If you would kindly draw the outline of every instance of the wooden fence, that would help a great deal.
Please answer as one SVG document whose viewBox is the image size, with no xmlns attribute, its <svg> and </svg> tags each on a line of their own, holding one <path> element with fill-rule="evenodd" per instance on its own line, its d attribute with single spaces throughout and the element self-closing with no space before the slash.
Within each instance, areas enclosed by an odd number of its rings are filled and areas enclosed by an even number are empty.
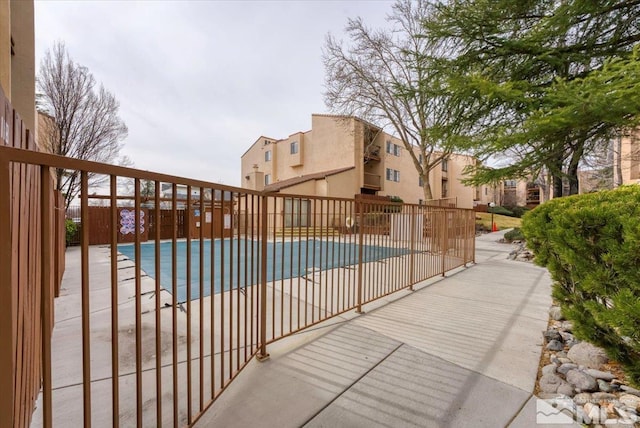
<svg viewBox="0 0 640 428">
<path fill-rule="evenodd" d="M 10 162 L 8 158 L 0 154 L 0 207 L 6 208 L 0 211 L 0 301 L 3 305 L 0 315 L 0 397 L 0 427 L 29 426 L 34 404 L 41 386 L 41 342 L 43 320 L 49 318 L 49 326 L 53 317 L 52 304 L 53 296 L 57 293 L 64 268 L 64 215 L 60 215 L 62 197 L 53 190 L 53 178 L 49 168 Z M 35 136 L 29 131 L 0 88 L 0 145 L 37 151 Z"/>
<path fill-rule="evenodd" d="M 102 245 L 111 243 L 110 218 L 110 208 L 106 206 L 89 206 L 89 226 L 90 245 Z M 144 210 L 145 214 L 146 236 L 156 236 L 156 227 L 160 227 L 160 239 L 171 239 L 173 236 L 173 211 L 169 209 L 164 209 L 158 210 L 151 208 Z M 80 206 L 70 206 L 66 211 L 66 218 L 74 221 L 78 226 L 77 232 L 69 237 L 69 245 L 79 245 L 83 225 L 80 221 Z M 180 209 L 175 211 L 176 219 L 177 237 L 182 238 L 186 237 L 185 209 Z M 132 238 L 118 234 L 118 242 L 132 242 Z"/>
</svg>

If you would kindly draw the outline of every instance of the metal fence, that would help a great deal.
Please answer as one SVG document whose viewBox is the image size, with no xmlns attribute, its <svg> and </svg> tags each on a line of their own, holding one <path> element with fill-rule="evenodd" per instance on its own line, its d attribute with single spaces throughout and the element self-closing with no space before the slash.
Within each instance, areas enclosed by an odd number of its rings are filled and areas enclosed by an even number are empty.
<svg viewBox="0 0 640 428">
<path fill-rule="evenodd" d="M 89 173 L 106 176 L 110 185 L 101 193 L 109 214 L 102 217 L 110 234 L 109 245 L 91 246 L 90 228 L 82 228 L 79 247 L 68 249 L 65 288 L 57 300 L 54 325 L 52 301 L 44 297 L 34 302 L 37 313 L 43 313 L 40 343 L 42 362 L 42 388 L 32 425 L 37 426 L 162 426 L 192 425 L 253 357 L 267 358 L 267 344 L 350 310 L 362 311 L 362 305 L 474 261 L 474 211 L 463 209 L 362 200 L 269 194 L 199 181 L 0 146 L 0 170 L 31 167 L 42 177 L 52 168 L 81 171 L 81 203 L 79 217 L 82 224 L 92 223 L 89 202 Z M 155 194 L 145 196 L 145 203 L 170 210 L 176 220 L 178 209 L 184 209 L 185 238 L 179 239 L 177 221 L 172 222 L 170 239 L 165 239 L 159 227 L 147 231 L 141 195 L 142 181 L 154 183 Z M 180 185 L 187 188 L 186 199 L 162 200 L 159 189 L 170 187 L 176 196 Z M 134 181 L 134 195 L 122 195 L 117 183 L 123 177 Z M 15 257 L 5 246 L 0 265 L 4 273 Z M 38 260 L 33 269 L 46 275 L 51 269 L 46 260 Z M 1 426 L 21 425 L 12 416 L 0 415 Z M 9 189 L 7 173 L 0 177 L 0 196 Z M 52 222 L 42 221 L 42 237 L 53 233 Z M 43 204 L 51 187 L 50 182 L 38 190 Z M 122 210 L 117 202 L 129 198 L 129 209 Z M 120 244 L 119 235 L 128 235 L 132 244 Z M 0 204 L 0 218 L 7 218 L 6 205 Z M 12 288 L 17 286 L 15 279 L 3 276 Z M 203 195 L 219 195 L 215 201 L 206 201 Z M 0 327 L 3 336 L 10 333 L 4 322 Z M 43 238 L 43 253 L 51 242 Z M 33 405 L 27 398 L 21 406 Z"/>
</svg>

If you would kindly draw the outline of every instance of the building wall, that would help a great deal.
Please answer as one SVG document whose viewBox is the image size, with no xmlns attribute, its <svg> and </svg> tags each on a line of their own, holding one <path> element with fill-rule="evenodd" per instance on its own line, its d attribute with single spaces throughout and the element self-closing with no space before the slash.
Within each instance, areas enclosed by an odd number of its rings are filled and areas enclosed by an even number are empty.
<svg viewBox="0 0 640 428">
<path fill-rule="evenodd" d="M 0 3 L 0 83 L 7 98 L 11 98 L 11 25 L 11 13 L 10 2 L 7 0 L 1 0 Z"/>
<path fill-rule="evenodd" d="M 269 176 L 271 184 L 306 175 L 348 167 L 355 167 L 348 172 L 325 178 L 326 184 L 316 183 L 313 195 L 352 198 L 365 184 L 365 172 L 370 180 L 379 177 L 379 195 L 398 196 L 408 203 L 417 203 L 424 199 L 423 189 L 419 184 L 418 174 L 411 158 L 401 141 L 358 119 L 349 117 L 313 114 L 311 131 L 295 133 L 284 139 L 278 140 L 260 137 L 241 158 L 242 187 L 260 190 L 256 170 Z M 448 171 L 443 173 L 440 165 L 430 173 L 433 199 L 442 198 L 442 181 L 446 179 L 448 190 L 447 197 L 457 197 L 459 206 L 469 208 L 473 206 L 475 188 L 462 185 L 461 180 L 464 168 L 475 160 L 470 156 L 452 155 L 448 162 Z M 365 141 L 379 147 L 380 160 L 365 161 Z M 399 181 L 387 179 L 387 169 L 399 172 Z M 392 153 L 386 153 L 387 140 L 399 147 Z M 281 189 L 281 193 L 295 194 L 299 186 Z M 291 154 L 291 146 L 294 142 L 298 144 L 298 153 Z M 271 152 L 269 162 L 264 158 L 267 151 Z"/>
<path fill-rule="evenodd" d="M 476 196 L 473 202 L 482 205 L 487 205 L 492 202 L 502 206 L 502 193 L 503 183 L 497 184 L 485 184 L 481 185 L 476 188 Z"/>
<path fill-rule="evenodd" d="M 34 6 L 32 0 L 0 0 L 0 83 L 6 96 L 20 115 L 27 128 L 32 132 L 36 132 L 35 89 L 34 19 Z"/>
<path fill-rule="evenodd" d="M 621 144 L 621 151 L 620 158 L 622 177 L 621 184 L 633 184 L 640 183 L 640 132 L 636 130 L 631 135 L 623 137 Z"/>
<path fill-rule="evenodd" d="M 355 121 L 352 117 L 344 120 L 332 116 L 312 115 L 312 130 L 305 132 L 297 132 L 284 139 L 277 140 L 261 136 L 241 158 L 242 187 L 249 187 L 247 177 L 251 173 L 254 165 L 258 165 L 258 171 L 270 176 L 270 184 L 301 176 L 355 165 L 355 151 L 357 142 L 354 138 L 355 132 Z M 298 143 L 298 153 L 291 154 L 291 143 Z M 265 160 L 265 152 L 270 152 L 271 161 Z"/>
<path fill-rule="evenodd" d="M 384 167 L 382 175 L 383 187 L 379 195 L 398 196 L 404 201 L 410 203 L 418 203 L 424 199 L 424 190 L 420 183 L 419 175 L 416 169 L 410 154 L 404 147 L 399 139 L 387 136 L 387 140 L 399 147 L 399 155 L 395 154 L 396 148 L 393 153 L 387 153 L 386 141 L 383 147 L 384 154 L 382 163 Z M 452 154 L 446 162 L 446 171 L 443 171 L 443 164 L 439 165 L 430 171 L 429 176 L 433 199 L 455 197 L 458 201 L 458 206 L 462 208 L 472 208 L 475 195 L 475 187 L 463 185 L 461 181 L 464 175 L 463 169 L 476 161 L 470 156 Z M 400 182 L 396 181 L 387 176 L 387 169 L 400 172 Z M 418 148 L 413 150 L 418 154 Z M 445 186 L 448 191 L 444 192 Z M 447 183 L 444 187 L 443 181 Z"/>
<path fill-rule="evenodd" d="M 359 186 L 355 184 L 358 182 L 357 170 L 353 169 L 344 172 L 326 177 L 324 181 L 326 188 L 326 193 L 322 196 L 328 196 L 340 198 L 353 198 L 356 193 L 359 193 Z"/>
</svg>

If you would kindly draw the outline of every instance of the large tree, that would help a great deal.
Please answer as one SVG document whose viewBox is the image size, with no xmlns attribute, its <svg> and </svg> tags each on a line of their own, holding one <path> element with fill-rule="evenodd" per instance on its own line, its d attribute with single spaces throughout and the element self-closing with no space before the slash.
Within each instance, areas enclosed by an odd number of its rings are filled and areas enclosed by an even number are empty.
<svg viewBox="0 0 640 428">
<path fill-rule="evenodd" d="M 37 78 L 38 98 L 38 110 L 49 116 L 49 120 L 41 121 L 41 126 L 46 127 L 39 134 L 41 139 L 40 144 L 48 151 L 55 154 L 86 160 L 108 163 L 117 162 L 121 146 L 121 142 L 127 135 L 127 127 L 119 116 L 119 104 L 115 97 L 101 85 L 97 88 L 95 78 L 87 68 L 73 61 L 69 56 L 63 42 L 56 42 L 52 49 L 47 51 L 41 63 Z M 80 191 L 80 175 L 78 171 L 56 170 L 58 188 L 64 194 L 66 208 Z M 98 178 L 90 175 L 91 182 L 95 185 Z"/>
<path fill-rule="evenodd" d="M 346 27 L 347 45 L 328 34 L 323 52 L 323 58 L 326 71 L 326 82 L 325 103 L 332 112 L 352 116 L 358 116 L 384 128 L 389 128 L 402 142 L 423 182 L 425 201 L 433 198 L 429 173 L 451 154 L 453 140 L 460 144 L 464 122 L 458 119 L 464 110 L 440 78 L 442 72 L 433 61 L 433 51 L 439 49 L 424 36 L 423 22 L 431 12 L 427 1 L 400 0 L 393 5 L 392 13 L 388 17 L 389 27 L 385 29 L 370 29 L 360 18 L 349 19 Z"/>
<path fill-rule="evenodd" d="M 554 196 L 563 196 L 563 181 L 568 182 L 569 195 L 578 193 L 578 169 L 584 158 L 619 134 L 621 129 L 635 126 L 640 112 L 638 62 L 634 47 L 640 40 L 640 1 L 603 0 L 593 1 L 571 0 L 450 0 L 433 4 L 437 11 L 426 24 L 426 32 L 431 40 L 446 44 L 450 49 L 442 60 L 448 62 L 451 86 L 458 95 L 475 98 L 481 109 L 475 135 L 477 152 L 480 157 L 506 153 L 510 155 L 510 164 L 500 168 L 476 168 L 474 183 L 489 182 L 497 179 L 536 176 L 545 169 L 553 178 Z"/>
</svg>

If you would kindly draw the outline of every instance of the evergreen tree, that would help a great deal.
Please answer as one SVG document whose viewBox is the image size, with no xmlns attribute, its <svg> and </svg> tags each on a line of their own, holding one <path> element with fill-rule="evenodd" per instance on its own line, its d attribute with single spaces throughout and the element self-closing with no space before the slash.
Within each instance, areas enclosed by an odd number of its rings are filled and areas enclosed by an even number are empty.
<svg viewBox="0 0 640 428">
<path fill-rule="evenodd" d="M 491 169 L 480 166 L 474 169 L 473 183 L 489 182 L 505 178 L 536 176 L 544 169 L 552 175 L 554 196 L 562 195 L 564 177 L 569 181 L 569 194 L 578 193 L 578 168 L 583 158 L 597 147 L 608 142 L 620 129 L 636 126 L 640 105 L 637 93 L 639 88 L 638 56 L 634 49 L 640 38 L 640 1 L 530 0 L 453 0 L 434 4 L 435 13 L 425 22 L 426 32 L 433 41 L 448 47 L 448 54 L 440 58 L 448 71 L 450 86 L 458 97 L 474 99 L 477 117 L 472 137 L 476 153 L 482 158 L 498 154 L 510 154 L 511 164 L 505 167 Z"/>
</svg>

